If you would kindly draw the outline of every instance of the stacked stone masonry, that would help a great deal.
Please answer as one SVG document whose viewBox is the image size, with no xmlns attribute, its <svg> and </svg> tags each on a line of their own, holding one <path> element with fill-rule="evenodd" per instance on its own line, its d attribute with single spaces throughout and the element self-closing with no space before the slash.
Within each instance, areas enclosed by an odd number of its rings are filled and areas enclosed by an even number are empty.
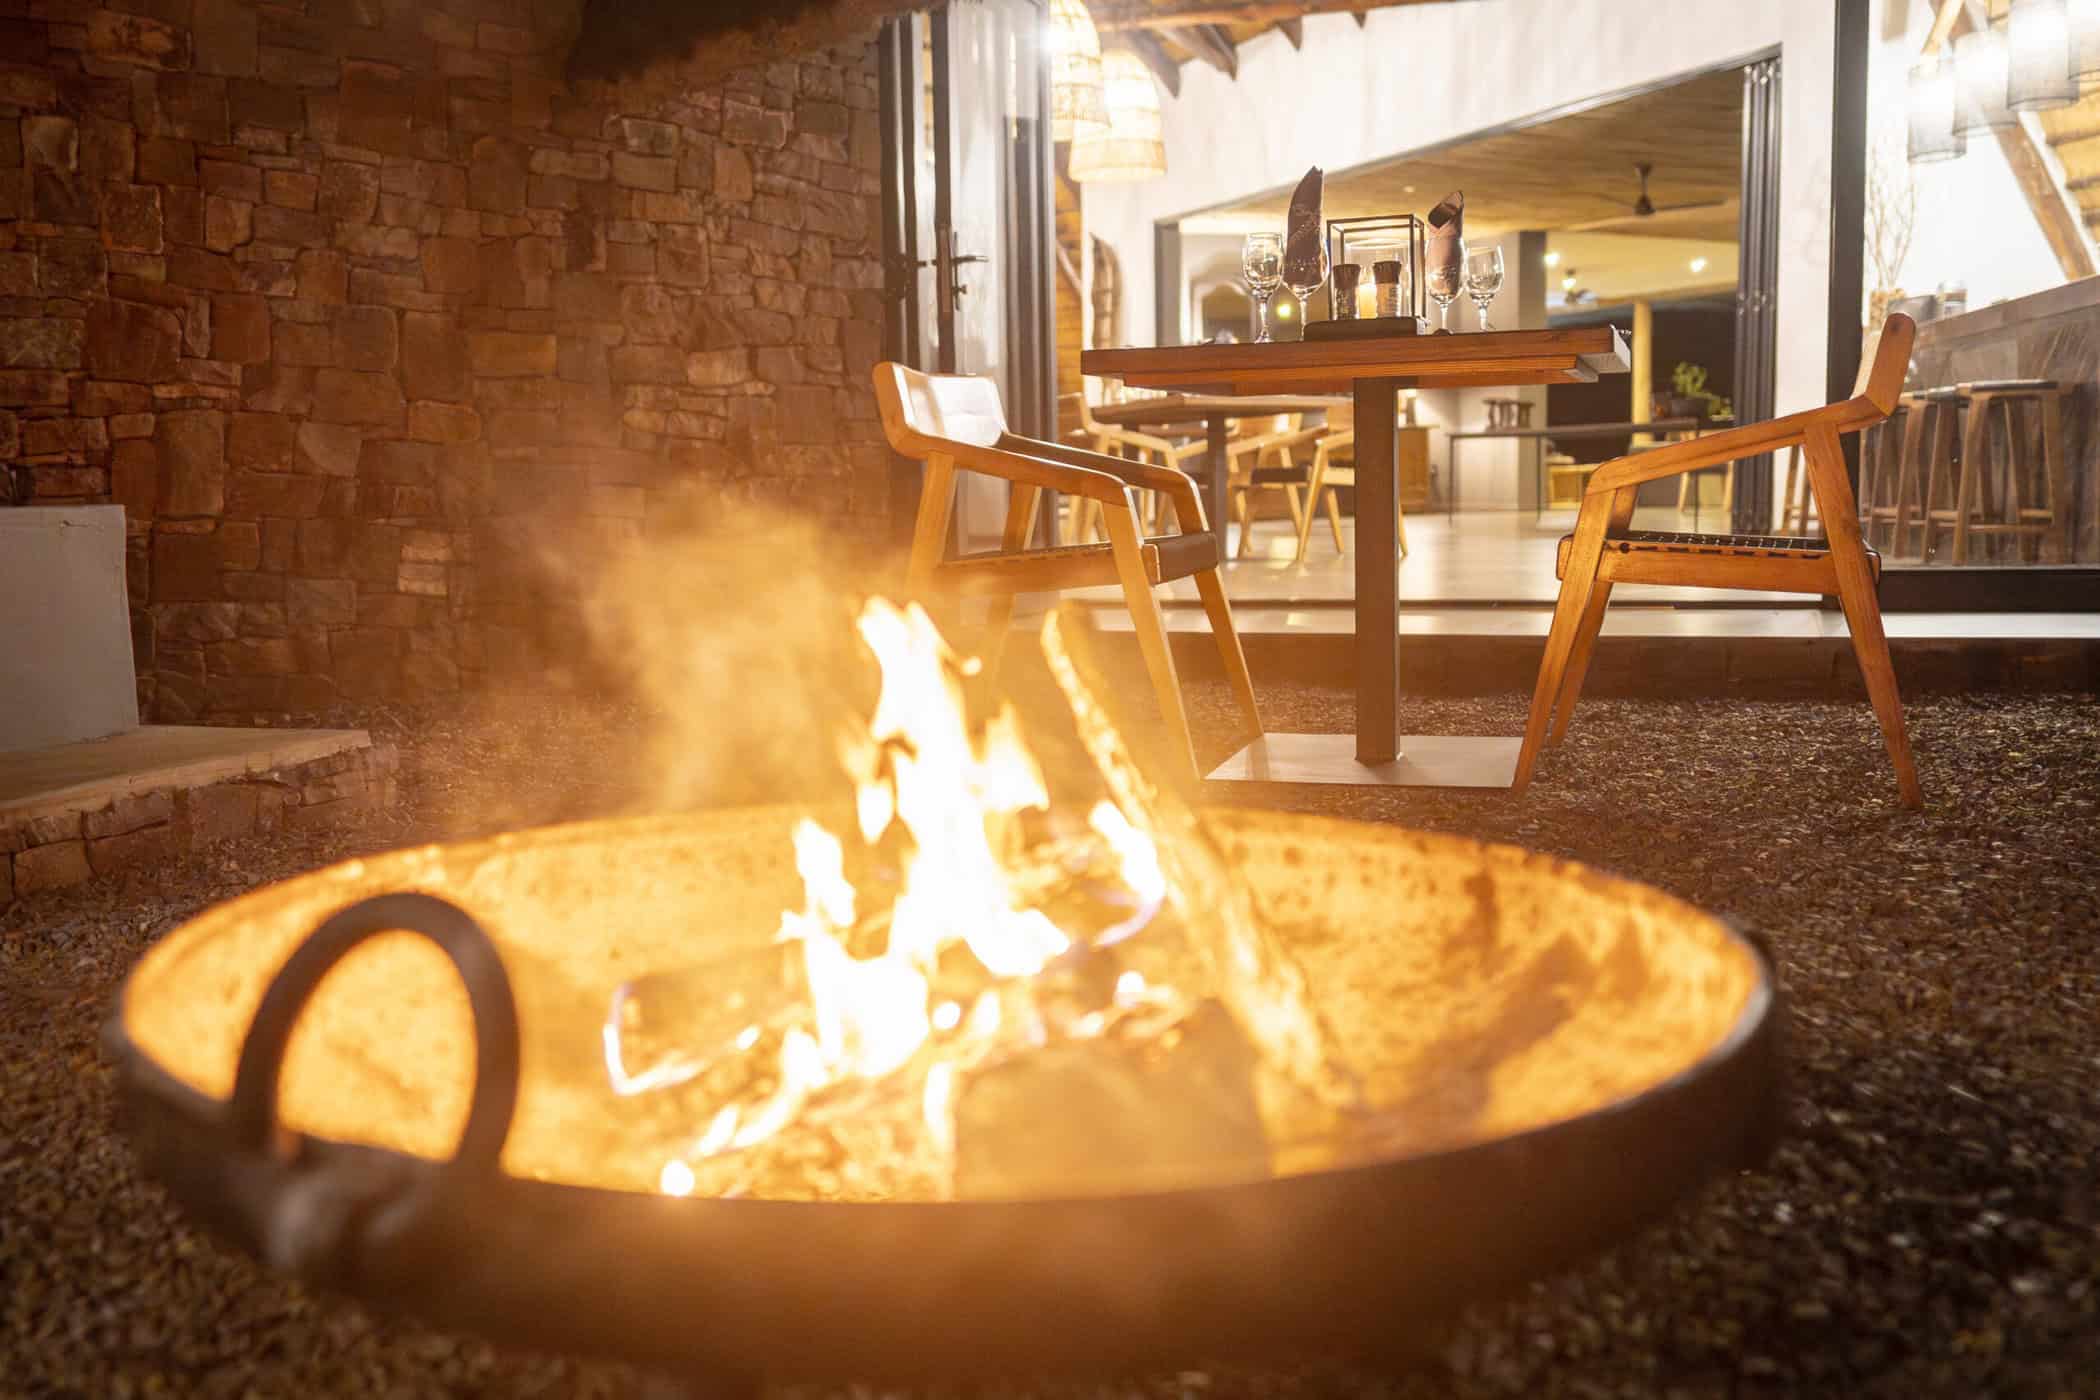
<svg viewBox="0 0 2100 1400">
<path fill-rule="evenodd" d="M 248 777 L 193 787 L 162 787 L 119 797 L 91 811 L 61 809 L 0 817 L 0 902 L 187 855 L 239 837 L 280 830 L 332 826 L 396 804 L 398 751 L 390 744 L 363 746 Z"/>
<path fill-rule="evenodd" d="M 576 595 L 594 560 L 705 502 L 751 501 L 818 515 L 865 539 L 884 508 L 885 457 L 869 382 L 882 320 L 875 68 L 862 47 L 746 69 L 697 89 L 666 80 L 566 85 L 559 72 L 578 21 L 578 0 L 127 0 L 0 0 L 0 505 L 114 502 L 126 507 L 130 593 L 143 713 L 158 720 L 249 721 L 547 675 L 576 647 Z"/>
</svg>

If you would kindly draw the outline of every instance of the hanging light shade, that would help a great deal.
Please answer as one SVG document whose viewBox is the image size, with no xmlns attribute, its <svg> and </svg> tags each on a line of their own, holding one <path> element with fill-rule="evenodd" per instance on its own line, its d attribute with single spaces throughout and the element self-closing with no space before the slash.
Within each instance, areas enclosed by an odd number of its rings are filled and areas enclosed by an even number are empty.
<svg viewBox="0 0 2100 1400">
<path fill-rule="evenodd" d="M 2072 72 L 2076 77 L 2100 79 L 2100 0 L 2066 0 L 2066 14 Z"/>
<path fill-rule="evenodd" d="M 1102 55 L 1097 31 L 1083 0 L 1051 0 L 1047 36 L 1051 57 L 1051 136 L 1054 141 L 1067 141 L 1098 133 L 1109 125 L 1104 93 Z"/>
<path fill-rule="evenodd" d="M 2008 52 L 2004 33 L 1996 29 L 1983 29 L 1964 34 L 1954 40 L 1954 57 L 1958 83 L 1958 99 L 1955 128 L 1965 134 L 2017 125 L 2017 116 L 2008 104 L 2010 74 Z"/>
<path fill-rule="evenodd" d="M 2065 0 L 2013 0 L 2006 31 L 2008 58 L 2008 105 L 2015 111 L 2041 111 L 2070 105 L 2078 101 L 2079 85 L 2072 64 L 2069 23 Z"/>
<path fill-rule="evenodd" d="M 1128 49 L 1113 49 L 1103 56 L 1103 82 L 1109 123 L 1105 132 L 1073 140 L 1068 169 L 1073 180 L 1084 182 L 1137 181 L 1166 174 L 1162 109 L 1153 77 L 1141 58 Z"/>
<path fill-rule="evenodd" d="M 1958 102 L 1956 75 L 1951 57 L 1938 53 L 1925 55 L 1910 69 L 1907 91 L 1908 156 L 1913 165 L 1955 159 L 1966 152 L 1966 135 L 1955 128 Z"/>
</svg>

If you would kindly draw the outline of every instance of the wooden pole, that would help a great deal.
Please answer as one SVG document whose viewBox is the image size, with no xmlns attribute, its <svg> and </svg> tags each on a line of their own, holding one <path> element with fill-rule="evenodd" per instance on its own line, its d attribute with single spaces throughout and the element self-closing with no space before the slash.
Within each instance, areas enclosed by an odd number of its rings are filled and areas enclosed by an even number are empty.
<svg viewBox="0 0 2100 1400">
<path fill-rule="evenodd" d="M 1631 386 L 1631 410 L 1629 421 L 1642 424 L 1651 421 L 1652 381 L 1652 303 L 1646 300 L 1635 300 L 1633 307 Z M 1637 432 L 1631 441 L 1640 445 L 1651 441 L 1650 434 Z"/>
</svg>

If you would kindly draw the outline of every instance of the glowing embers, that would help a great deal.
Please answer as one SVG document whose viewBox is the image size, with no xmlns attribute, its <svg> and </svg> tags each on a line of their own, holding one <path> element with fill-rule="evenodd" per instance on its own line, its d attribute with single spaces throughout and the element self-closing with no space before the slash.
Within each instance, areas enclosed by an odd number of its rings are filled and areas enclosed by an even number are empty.
<svg viewBox="0 0 2100 1400">
<path fill-rule="evenodd" d="M 635 1100 L 667 1144 L 659 1185 L 672 1194 L 745 1190 L 808 1157 L 905 1161 L 917 1186 L 982 1195 L 1047 1186 L 1030 1164 L 1074 1155 L 1043 1152 L 1043 1136 L 1125 1127 L 1118 1168 L 1199 1160 L 1205 1170 L 1257 1175 L 1267 1166 L 1253 1080 L 1265 1044 L 1282 1073 L 1309 1063 L 1326 1073 L 1326 1054 L 1288 963 L 1267 946 L 1197 822 L 1140 772 L 1083 678 L 1085 666 L 1054 619 L 1043 640 L 1106 798 L 1058 806 L 1009 706 L 971 725 L 963 681 L 978 668 L 950 651 L 923 610 L 873 601 L 859 614 L 858 632 L 881 669 L 881 693 L 871 716 L 840 739 L 840 762 L 855 786 L 853 848 L 811 816 L 792 832 L 803 907 L 784 912 L 772 946 L 634 980 L 616 991 L 602 1035 L 606 1069 L 616 1094 Z M 1145 1118 L 1171 1100 L 1178 1110 L 1150 1129 Z M 737 1160 L 764 1146 L 778 1161 Z M 1082 1171 L 1060 1177 L 1083 1190 Z"/>
</svg>

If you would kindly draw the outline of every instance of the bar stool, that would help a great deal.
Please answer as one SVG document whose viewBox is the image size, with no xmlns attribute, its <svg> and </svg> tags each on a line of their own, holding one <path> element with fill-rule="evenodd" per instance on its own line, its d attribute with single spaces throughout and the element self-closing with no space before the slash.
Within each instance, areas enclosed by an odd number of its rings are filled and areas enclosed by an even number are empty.
<svg viewBox="0 0 2100 1400">
<path fill-rule="evenodd" d="M 1916 511 L 1919 453 L 1912 422 L 1915 417 L 1922 432 L 1924 408 L 1917 394 L 1904 394 L 1888 419 L 1863 431 L 1861 441 L 1859 506 L 1862 526 L 1869 543 L 1874 543 L 1877 530 L 1887 527 L 1886 550 L 1892 558 L 1906 552 L 1909 518 Z"/>
<path fill-rule="evenodd" d="M 1927 495 L 1924 553 L 1929 560 L 1935 552 L 1939 528 L 1948 527 L 1953 531 L 1952 562 L 1969 563 L 1971 536 L 2005 536 L 2021 541 L 2021 553 L 2030 561 L 2062 562 L 2070 557 L 2072 505 L 2066 473 L 2062 403 L 2067 386 L 2053 380 L 2033 378 L 1978 381 L 1957 386 L 1952 403 L 1966 413 L 1951 510 Z M 2040 451 L 2035 451 L 2029 434 L 2022 431 L 2022 406 L 2031 407 Z M 1992 432 L 1994 414 L 2002 432 L 2003 452 L 1998 451 L 1999 437 Z M 1938 436 L 1943 442 L 1953 437 L 1951 420 Z M 1944 452 L 1934 452 L 1934 470 L 1941 468 Z"/>
</svg>

